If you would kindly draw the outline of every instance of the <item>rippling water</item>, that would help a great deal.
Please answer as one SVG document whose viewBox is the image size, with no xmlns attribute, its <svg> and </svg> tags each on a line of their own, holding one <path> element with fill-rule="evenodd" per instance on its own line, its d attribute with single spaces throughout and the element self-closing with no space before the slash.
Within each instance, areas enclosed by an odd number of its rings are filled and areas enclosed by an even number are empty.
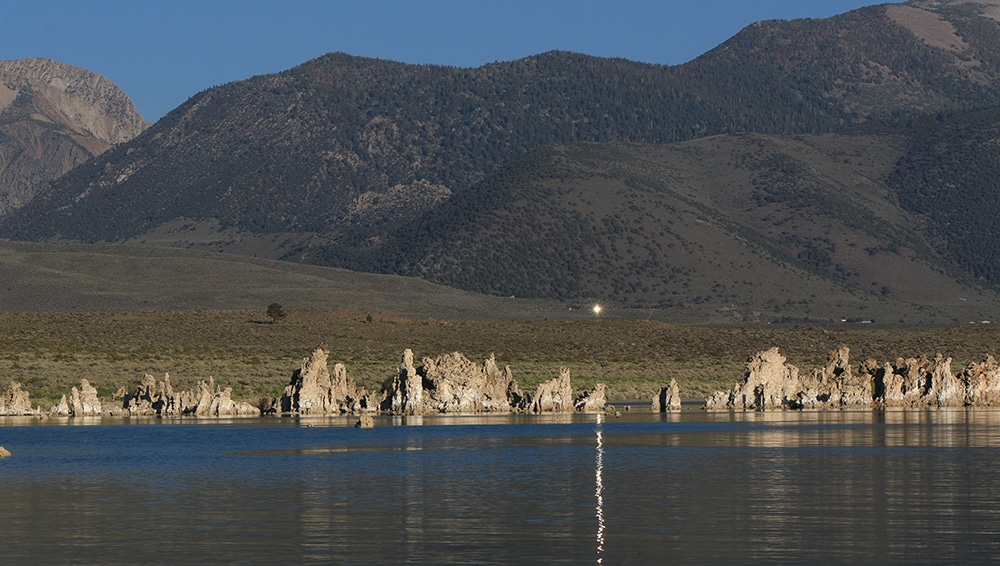
<svg viewBox="0 0 1000 566">
<path fill-rule="evenodd" d="M 353 429 L 354 419 L 243 419 L 228 421 L 148 420 L 48 420 L 0 418 L 0 441 L 14 456 L 0 461 L 0 558 L 5 563 L 166 563 L 191 562 L 296 563 L 547 563 L 780 562 L 921 563 L 1000 561 L 1000 410 L 937 410 L 910 411 L 624 414 L 619 420 L 589 415 L 547 416 L 381 418 L 373 429 Z"/>
</svg>

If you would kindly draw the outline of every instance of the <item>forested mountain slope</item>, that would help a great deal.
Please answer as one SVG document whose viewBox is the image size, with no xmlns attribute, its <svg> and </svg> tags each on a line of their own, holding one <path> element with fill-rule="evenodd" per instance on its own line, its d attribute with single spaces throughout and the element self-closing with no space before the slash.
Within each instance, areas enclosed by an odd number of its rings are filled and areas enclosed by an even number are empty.
<svg viewBox="0 0 1000 566">
<path fill-rule="evenodd" d="M 179 217 L 212 221 L 251 232 L 331 232 L 410 221 L 529 150 L 548 144 L 582 141 L 670 142 L 726 132 L 799 133 L 828 131 L 873 117 L 992 105 L 1000 100 L 1000 30 L 995 20 L 945 6 L 940 14 L 908 6 L 872 6 L 829 19 L 756 23 L 716 49 L 687 64 L 671 67 L 556 52 L 470 69 L 410 65 L 337 54 L 326 55 L 284 72 L 224 85 L 196 95 L 140 137 L 63 178 L 47 194 L 4 223 L 3 235 L 36 239 L 56 236 L 85 241 L 114 241 L 131 238 Z M 912 14 L 920 14 L 955 32 L 955 44 L 943 46 L 925 40 Z"/>
</svg>

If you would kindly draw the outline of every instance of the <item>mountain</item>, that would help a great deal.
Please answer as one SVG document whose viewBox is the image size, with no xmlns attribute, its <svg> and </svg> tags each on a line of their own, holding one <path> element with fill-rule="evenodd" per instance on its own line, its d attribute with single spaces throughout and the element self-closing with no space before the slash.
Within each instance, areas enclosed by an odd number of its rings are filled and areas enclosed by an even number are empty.
<svg viewBox="0 0 1000 566">
<path fill-rule="evenodd" d="M 911 124 L 909 147 L 886 180 L 887 184 L 895 192 L 902 207 L 918 215 L 923 234 L 950 263 L 977 280 L 995 287 L 1000 286 L 1000 190 L 997 183 L 1000 173 L 1000 108 L 992 108 L 974 112 L 945 113 Z"/>
<path fill-rule="evenodd" d="M 661 143 L 723 133 L 820 133 L 879 117 L 1000 104 L 1000 28 L 996 21 L 947 3 L 928 10 L 914 5 L 878 5 L 828 19 L 758 23 L 689 64 L 671 67 L 557 52 L 471 69 L 411 65 L 331 53 L 281 73 L 257 77 L 204 91 L 177 108 L 139 138 L 68 176 L 3 231 L 5 235 L 27 238 L 61 237 L 84 241 L 117 241 L 132 238 L 182 217 L 252 233 L 315 233 L 330 239 L 345 231 L 410 221 L 530 150 L 547 144 L 592 141 Z"/>
<path fill-rule="evenodd" d="M 928 202 L 922 183 L 950 173 L 939 166 L 963 146 L 947 124 L 974 123 L 1000 105 L 1000 2 L 939 1 L 873 6 L 824 20 L 760 21 L 691 63 L 672 67 L 556 52 L 470 69 L 410 65 L 332 53 L 281 73 L 230 83 L 199 93 L 137 137 L 76 168 L 26 205 L 0 220 L 0 235 L 11 238 L 178 246 L 419 277 L 489 294 L 553 298 L 573 302 L 608 298 L 622 307 L 703 311 L 743 320 L 860 318 L 922 312 L 923 319 L 942 317 L 952 308 L 963 317 L 994 318 L 999 276 L 979 269 L 967 247 L 980 232 L 973 226 L 964 233 L 935 225 L 957 220 L 945 192 Z M 983 168 L 978 199 L 987 198 L 989 169 Z M 985 129 L 977 143 L 988 154 L 990 139 Z M 966 210 L 988 211 L 970 198 Z M 989 224 L 985 211 L 975 227 Z"/>
<path fill-rule="evenodd" d="M 105 78 L 80 68 L 45 59 L 27 58 L 11 61 L 0 61 L 0 214 L 19 208 L 41 190 L 48 183 L 76 166 L 116 145 L 130 140 L 150 125 L 136 111 L 132 103 L 118 87 Z"/>
<path fill-rule="evenodd" d="M 542 148 L 429 213 L 420 226 L 403 227 L 385 237 L 370 268 L 419 277 L 482 293 L 557 298 L 570 302 L 608 301 L 616 307 L 698 313 L 702 320 L 733 321 L 762 320 L 827 321 L 845 319 L 913 322 L 917 320 L 979 320 L 996 318 L 999 296 L 954 263 L 928 230 L 929 216 L 903 204 L 903 196 L 883 180 L 899 172 L 896 163 L 915 153 L 902 135 L 860 133 L 801 136 L 738 134 L 709 137 L 676 144 L 578 144 Z M 984 239 L 997 231 L 994 221 Z"/>
</svg>

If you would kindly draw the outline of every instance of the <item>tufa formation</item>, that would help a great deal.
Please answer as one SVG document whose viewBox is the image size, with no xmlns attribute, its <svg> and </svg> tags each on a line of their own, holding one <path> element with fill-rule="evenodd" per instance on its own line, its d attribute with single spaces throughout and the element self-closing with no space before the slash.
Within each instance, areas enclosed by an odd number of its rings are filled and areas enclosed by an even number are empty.
<svg viewBox="0 0 1000 566">
<path fill-rule="evenodd" d="M 746 361 L 744 381 L 729 391 L 718 391 L 706 400 L 705 408 L 712 410 L 754 410 L 868 407 L 873 408 L 991 406 L 1000 404 L 1000 367 L 991 355 L 983 361 L 970 363 L 957 377 L 951 373 L 951 359 L 940 354 L 931 359 L 924 355 L 917 358 L 897 359 L 895 363 L 880 364 L 871 358 L 862 363 L 854 374 L 849 363 L 849 348 L 843 347 L 829 353 L 828 364 L 804 376 L 775 348 L 759 352 Z"/>
</svg>

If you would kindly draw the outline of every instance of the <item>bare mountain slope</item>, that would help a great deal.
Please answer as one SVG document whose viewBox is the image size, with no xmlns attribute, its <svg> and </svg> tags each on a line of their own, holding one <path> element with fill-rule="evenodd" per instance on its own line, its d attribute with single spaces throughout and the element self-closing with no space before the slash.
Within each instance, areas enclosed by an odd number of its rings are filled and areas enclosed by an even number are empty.
<svg viewBox="0 0 1000 566">
<path fill-rule="evenodd" d="M 0 214 L 20 207 L 51 181 L 83 162 L 117 144 L 127 142 L 150 126 L 136 111 L 133 104 L 115 85 L 105 78 L 80 68 L 45 59 L 26 58 L 12 61 L 0 61 Z"/>
</svg>

